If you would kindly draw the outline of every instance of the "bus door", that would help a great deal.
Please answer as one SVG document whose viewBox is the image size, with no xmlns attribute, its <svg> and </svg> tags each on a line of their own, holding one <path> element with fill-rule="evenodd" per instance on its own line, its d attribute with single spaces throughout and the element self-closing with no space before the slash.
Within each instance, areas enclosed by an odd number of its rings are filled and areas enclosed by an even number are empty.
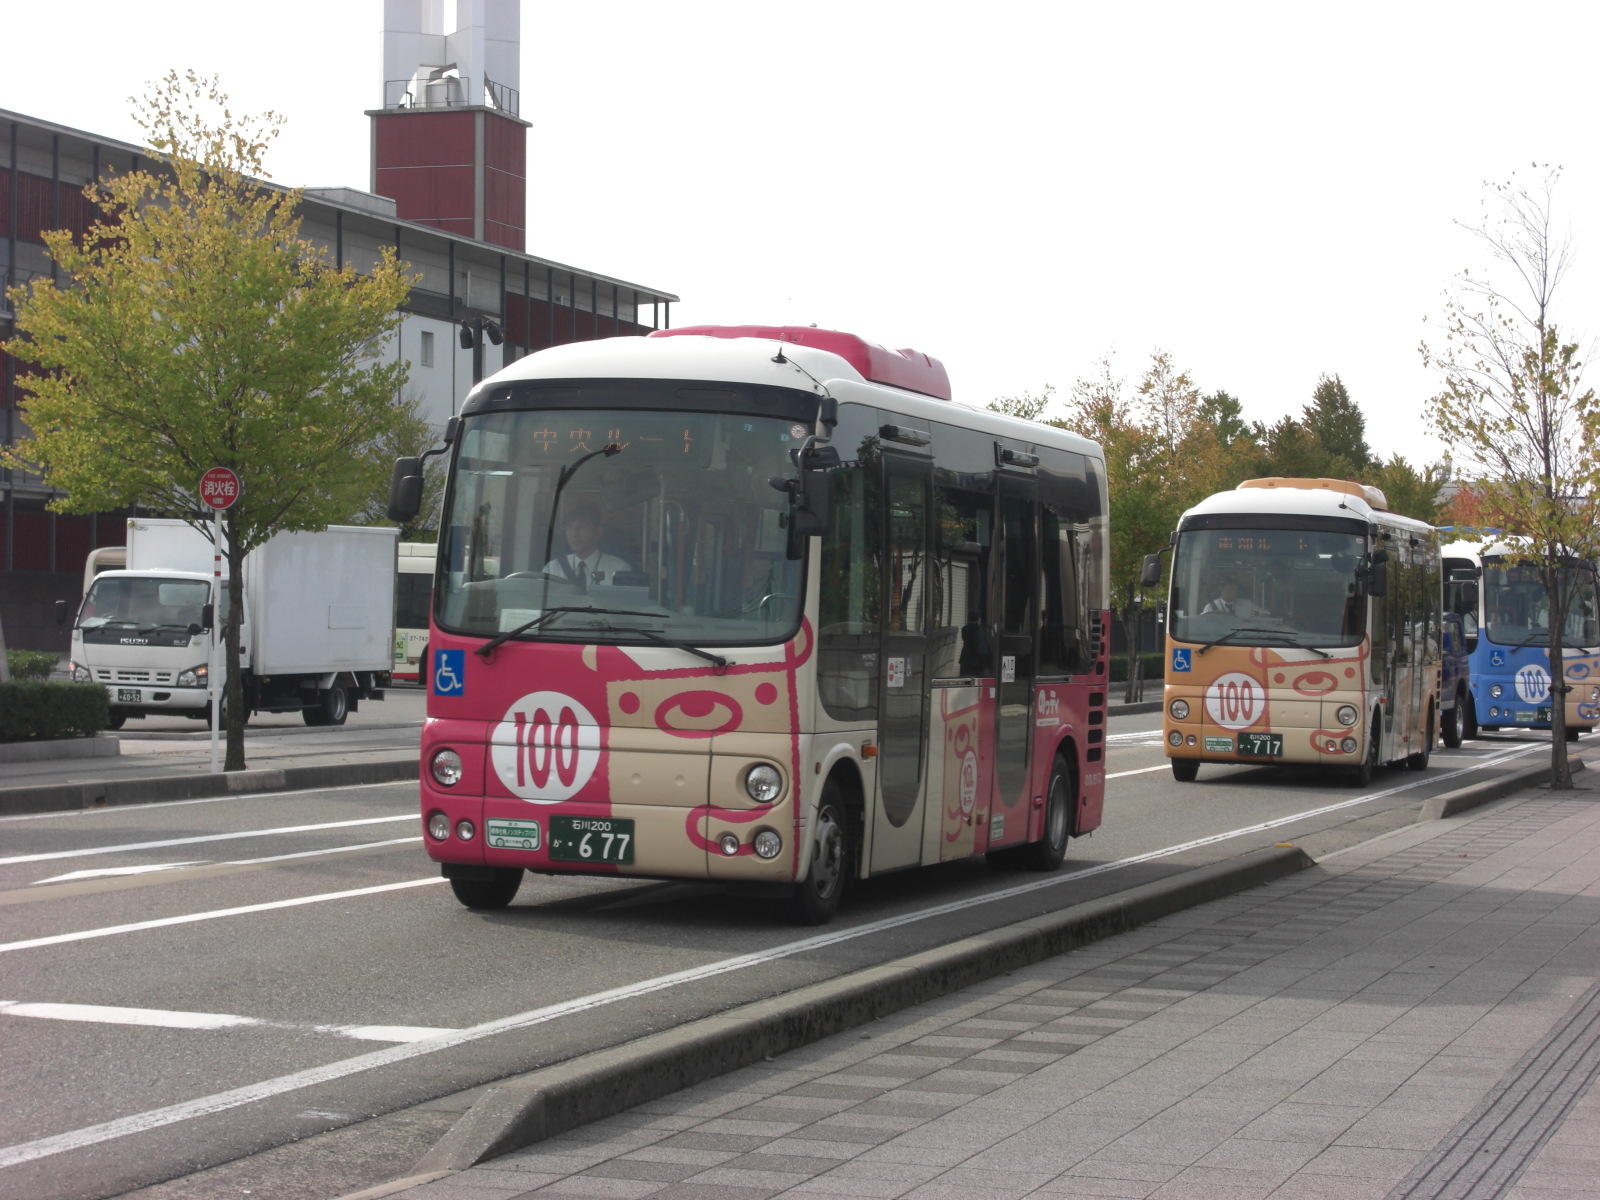
<svg viewBox="0 0 1600 1200">
<path fill-rule="evenodd" d="M 1035 481 L 1001 476 L 998 480 L 1000 545 L 996 615 L 998 619 L 995 772 L 996 785 L 989 823 L 989 845 L 994 846 L 1022 841 L 1028 834 L 1033 681 L 1035 674 L 1035 612 L 1038 593 L 1036 556 Z"/>
<path fill-rule="evenodd" d="M 931 462 L 888 453 L 883 454 L 884 483 L 883 588 L 880 663 L 880 709 L 878 733 L 878 803 L 873 807 L 870 865 L 873 872 L 920 863 L 922 843 L 922 783 L 928 721 L 927 630 L 932 560 L 929 551 L 929 498 Z"/>
</svg>

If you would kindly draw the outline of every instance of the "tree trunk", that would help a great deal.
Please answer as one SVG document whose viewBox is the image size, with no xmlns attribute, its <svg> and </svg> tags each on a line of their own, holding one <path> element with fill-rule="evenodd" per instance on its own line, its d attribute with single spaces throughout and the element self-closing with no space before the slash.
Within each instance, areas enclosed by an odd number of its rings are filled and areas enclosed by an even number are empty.
<svg viewBox="0 0 1600 1200">
<path fill-rule="evenodd" d="M 1552 790 L 1571 790 L 1573 786 L 1566 736 L 1565 699 L 1570 689 L 1566 679 L 1565 662 L 1560 636 L 1565 623 L 1564 603 L 1560 607 L 1564 610 L 1557 613 L 1557 605 L 1553 600 L 1549 606 L 1550 628 L 1548 652 L 1550 667 L 1551 730 L 1552 746 L 1550 786 Z"/>
<path fill-rule="evenodd" d="M 1137 702 L 1143 699 L 1142 658 L 1140 639 L 1143 624 L 1139 619 L 1141 610 L 1138 604 L 1130 604 L 1123 609 L 1122 616 L 1124 627 L 1127 658 L 1124 699 L 1127 704 Z"/>
</svg>

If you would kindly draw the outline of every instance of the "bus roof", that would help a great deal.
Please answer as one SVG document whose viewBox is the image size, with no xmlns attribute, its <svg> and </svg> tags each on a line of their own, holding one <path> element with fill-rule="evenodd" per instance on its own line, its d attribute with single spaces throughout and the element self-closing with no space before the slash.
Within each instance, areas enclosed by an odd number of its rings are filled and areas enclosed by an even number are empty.
<svg viewBox="0 0 1600 1200">
<path fill-rule="evenodd" d="M 708 326 L 662 331 L 646 336 L 623 336 L 555 346 L 514 361 L 476 387 L 462 410 L 469 413 L 475 400 L 501 385 L 530 380 L 637 379 L 679 379 L 687 381 L 722 381 L 772 387 L 798 388 L 832 395 L 841 402 L 875 403 L 908 415 L 1083 454 L 1103 463 L 1103 452 L 1093 440 L 1055 426 L 1024 420 L 954 401 L 942 363 L 914 351 L 890 351 L 845 333 L 800 327 L 764 326 Z M 931 388 L 936 375 L 946 394 L 940 395 L 863 374 L 862 365 L 883 376 L 897 370 L 926 372 L 920 381 Z M 768 332 L 798 334 L 799 340 L 767 336 Z M 925 360 L 922 367 L 905 355 Z"/>
<path fill-rule="evenodd" d="M 654 331 L 647 336 L 653 338 L 688 336 L 723 338 L 754 338 L 825 350 L 848 362 L 864 379 L 947 400 L 952 398 L 948 374 L 940 361 L 921 352 L 909 349 L 892 350 L 849 333 L 812 327 L 743 325 L 739 326 L 700 325 Z"/>
<path fill-rule="evenodd" d="M 1344 517 L 1395 528 L 1404 528 L 1413 532 L 1432 531 L 1432 527 L 1425 522 L 1389 512 L 1383 507 L 1374 506 L 1364 492 L 1366 486 L 1349 481 L 1287 478 L 1246 480 L 1232 490 L 1215 493 L 1184 512 L 1179 521 L 1195 516 L 1218 514 L 1251 514 Z"/>
</svg>

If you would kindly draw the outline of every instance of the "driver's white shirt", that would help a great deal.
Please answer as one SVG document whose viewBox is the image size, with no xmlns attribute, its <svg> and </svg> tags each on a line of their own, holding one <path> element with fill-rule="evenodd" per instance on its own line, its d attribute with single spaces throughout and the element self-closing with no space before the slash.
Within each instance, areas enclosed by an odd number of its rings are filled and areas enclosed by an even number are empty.
<svg viewBox="0 0 1600 1200">
<path fill-rule="evenodd" d="M 568 578 L 565 567 L 571 569 L 573 579 L 588 583 L 610 583 L 617 572 L 628 572 L 632 569 L 626 561 L 615 555 L 597 551 L 582 557 L 573 552 L 551 560 L 545 567 L 545 573 L 561 578 Z"/>
</svg>

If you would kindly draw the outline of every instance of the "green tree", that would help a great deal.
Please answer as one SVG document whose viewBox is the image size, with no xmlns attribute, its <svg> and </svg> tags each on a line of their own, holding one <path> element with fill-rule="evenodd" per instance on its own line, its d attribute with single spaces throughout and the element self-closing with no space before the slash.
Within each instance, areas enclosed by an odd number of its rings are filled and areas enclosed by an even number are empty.
<svg viewBox="0 0 1600 1200">
<path fill-rule="evenodd" d="M 1565 743 L 1565 700 L 1570 688 L 1562 664 L 1562 633 L 1570 602 L 1567 563 L 1592 563 L 1600 554 L 1600 409 L 1593 389 L 1583 385 L 1577 343 L 1563 340 L 1554 317 L 1554 299 L 1571 260 L 1570 245 L 1554 233 L 1553 209 L 1559 169 L 1545 168 L 1541 182 L 1533 187 L 1515 181 L 1493 186 L 1484 220 L 1470 229 L 1493 263 L 1488 274 L 1461 273 L 1445 308 L 1442 346 L 1422 345 L 1423 361 L 1441 375 L 1444 389 L 1429 408 L 1429 419 L 1460 471 L 1472 479 L 1481 506 L 1526 539 L 1526 550 L 1513 556 L 1540 571 L 1548 607 L 1552 698 L 1552 788 L 1572 787 Z"/>
<path fill-rule="evenodd" d="M 1338 375 L 1320 377 L 1311 402 L 1303 410 L 1300 423 L 1312 437 L 1324 457 L 1320 475 L 1338 478 L 1351 477 L 1359 479 L 1373 459 L 1365 437 L 1365 420 Z"/>
<path fill-rule="evenodd" d="M 1054 386 L 1047 383 L 1039 394 L 1025 393 L 1016 396 L 995 398 L 987 406 L 989 410 L 1026 420 L 1045 421 L 1044 414 L 1053 400 Z"/>
<path fill-rule="evenodd" d="M 380 493 L 388 473 L 374 447 L 406 418 L 397 400 L 407 367 L 385 351 L 411 282 L 388 251 L 368 274 L 338 268 L 298 232 L 297 194 L 260 183 L 264 153 L 282 123 L 274 114 L 235 119 L 216 80 L 172 73 L 151 88 L 135 112 L 159 166 L 106 177 L 85 189 L 103 216 L 79 241 L 63 230 L 45 234 L 47 250 L 67 280 L 12 290 L 20 334 L 6 350 L 39 371 L 27 379 L 26 417 L 33 435 L 14 446 L 8 461 L 39 471 L 67 496 L 52 503 L 61 511 L 89 512 L 134 505 L 199 522 L 198 479 L 210 466 L 232 467 L 242 479 L 242 495 L 224 518 L 231 579 L 242 582 L 245 555 L 280 530 L 317 530 L 351 512 L 355 495 Z M 227 770 L 245 767 L 239 637 L 243 588 L 234 586 L 227 623 Z"/>
<path fill-rule="evenodd" d="M 1384 462 L 1371 464 L 1361 479 L 1383 490 L 1390 511 L 1430 523 L 1438 523 L 1440 515 L 1439 495 L 1445 480 L 1444 464 L 1431 464 L 1418 469 L 1402 456 L 1396 454 Z"/>
</svg>

